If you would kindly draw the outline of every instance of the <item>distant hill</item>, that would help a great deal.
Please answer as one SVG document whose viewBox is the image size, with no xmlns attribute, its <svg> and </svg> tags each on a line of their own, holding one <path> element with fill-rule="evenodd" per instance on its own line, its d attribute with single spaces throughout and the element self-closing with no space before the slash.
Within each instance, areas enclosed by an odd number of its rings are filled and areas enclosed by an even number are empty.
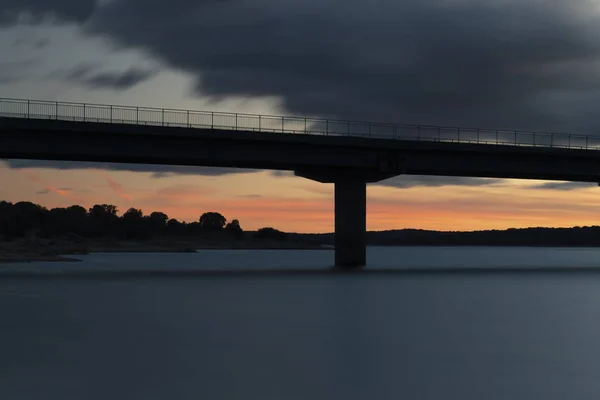
<svg viewBox="0 0 600 400">
<path fill-rule="evenodd" d="M 600 226 L 590 226 L 588 227 L 558 228 L 544 228 L 540 227 L 532 228 L 497 230 L 489 230 L 466 232 L 438 231 L 411 229 L 380 231 L 373 231 L 367 232 L 367 244 L 373 246 L 419 246 L 423 245 L 444 246 L 546 246 L 550 247 L 559 246 L 600 246 Z M 333 233 L 321 234 L 296 234 L 290 234 L 290 239 L 315 244 L 334 244 L 334 239 Z"/>
</svg>

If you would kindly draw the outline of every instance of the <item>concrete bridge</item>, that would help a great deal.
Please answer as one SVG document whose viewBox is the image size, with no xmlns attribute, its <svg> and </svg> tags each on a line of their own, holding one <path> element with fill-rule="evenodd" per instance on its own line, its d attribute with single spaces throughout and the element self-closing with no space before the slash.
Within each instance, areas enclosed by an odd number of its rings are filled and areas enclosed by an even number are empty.
<svg viewBox="0 0 600 400">
<path fill-rule="evenodd" d="M 349 268 L 364 266 L 366 259 L 366 184 L 403 174 L 508 178 L 593 182 L 600 183 L 600 137 L 568 134 L 384 123 L 212 112 L 12 99 L 0 99 L 0 158 L 129 163 L 250 168 L 294 171 L 296 175 L 321 182 L 335 184 L 335 262 L 337 266 Z"/>
</svg>

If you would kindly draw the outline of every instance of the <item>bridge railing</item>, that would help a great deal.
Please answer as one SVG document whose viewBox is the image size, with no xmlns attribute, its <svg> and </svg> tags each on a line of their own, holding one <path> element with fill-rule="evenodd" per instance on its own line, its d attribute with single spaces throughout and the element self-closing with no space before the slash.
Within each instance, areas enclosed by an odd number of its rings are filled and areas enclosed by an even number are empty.
<svg viewBox="0 0 600 400">
<path fill-rule="evenodd" d="M 335 136 L 344 136 L 444 142 L 489 144 L 513 146 L 526 146 L 600 150 L 600 136 L 524 131 L 483 129 L 454 127 L 368 122 L 286 116 L 260 115 L 240 113 L 201 111 L 113 105 L 93 104 L 0 98 L 0 116 L 35 119 L 49 119 L 73 121 L 163 126 L 265 132 L 275 132 L 289 134 L 305 134 Z"/>
</svg>

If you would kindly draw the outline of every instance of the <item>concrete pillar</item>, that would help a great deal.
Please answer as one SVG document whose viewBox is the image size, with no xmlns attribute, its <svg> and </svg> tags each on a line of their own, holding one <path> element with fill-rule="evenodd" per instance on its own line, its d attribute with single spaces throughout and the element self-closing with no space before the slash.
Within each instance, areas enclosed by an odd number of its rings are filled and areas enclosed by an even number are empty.
<svg viewBox="0 0 600 400">
<path fill-rule="evenodd" d="M 344 268 L 352 268 L 363 267 L 366 262 L 366 182 L 360 179 L 347 177 L 338 179 L 334 182 L 335 188 L 335 265 Z"/>
</svg>

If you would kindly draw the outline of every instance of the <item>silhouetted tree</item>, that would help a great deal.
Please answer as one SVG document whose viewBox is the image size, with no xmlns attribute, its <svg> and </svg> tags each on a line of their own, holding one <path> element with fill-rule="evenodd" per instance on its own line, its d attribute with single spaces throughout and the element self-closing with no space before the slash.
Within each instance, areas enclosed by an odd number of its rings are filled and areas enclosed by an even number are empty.
<svg viewBox="0 0 600 400">
<path fill-rule="evenodd" d="M 0 240 L 9 240 L 31 234 L 40 235 L 45 237 L 66 236 L 73 240 L 77 240 L 81 237 L 145 238 L 162 236 L 166 234 L 179 237 L 197 237 L 208 236 L 242 238 L 243 232 L 237 219 L 226 225 L 225 217 L 215 212 L 203 214 L 199 222 L 187 223 L 168 218 L 165 213 L 155 212 L 144 218 L 142 210 L 131 208 L 120 218 L 116 206 L 107 204 L 95 205 L 87 211 L 83 207 L 76 205 L 65 208 L 56 208 L 49 210 L 39 205 L 29 202 L 19 202 L 15 204 L 0 200 Z M 367 233 L 367 243 L 381 245 L 473 245 L 544 246 L 600 246 L 600 226 L 595 226 L 568 228 L 534 228 L 480 231 L 474 232 L 441 232 L 412 229 Z M 257 239 L 284 240 L 296 240 L 319 244 L 335 242 L 333 234 L 288 234 L 267 226 L 254 234 Z"/>
<path fill-rule="evenodd" d="M 116 206 L 112 205 L 103 204 L 101 205 L 94 205 L 91 209 L 90 207 L 89 213 L 90 217 L 94 218 L 103 219 L 111 219 L 117 217 L 118 210 Z"/>
<path fill-rule="evenodd" d="M 177 219 L 169 219 L 167 222 L 166 226 L 166 230 L 169 235 L 174 236 L 182 236 L 186 234 L 185 230 L 186 226 L 186 224 L 178 221 Z"/>
<path fill-rule="evenodd" d="M 236 218 L 229 223 L 225 226 L 225 231 L 230 235 L 237 240 L 242 240 L 244 237 L 244 232 L 241 227 L 239 222 Z"/>
<path fill-rule="evenodd" d="M 287 233 L 283 232 L 271 227 L 263 227 L 265 228 L 261 228 L 256 232 L 255 237 L 259 239 L 270 239 L 279 240 L 284 241 L 282 240 L 287 240 Z"/>
<path fill-rule="evenodd" d="M 7 228 L 8 234 L 7 236 L 24 236 L 27 232 L 41 229 L 45 225 L 47 214 L 47 210 L 39 205 L 29 202 L 18 202 L 12 206 Z"/>
<path fill-rule="evenodd" d="M 5 201 L 0 201 L 0 234 L 6 238 L 10 238 L 12 236 L 10 231 L 12 230 L 11 222 L 12 214 L 12 210 L 13 204 Z"/>
<path fill-rule="evenodd" d="M 85 236 L 89 234 L 89 230 L 88 215 L 86 209 L 78 205 L 73 205 L 65 209 L 64 216 L 64 220 L 62 221 L 67 228 L 67 233 L 74 233 L 81 236 Z"/>
<path fill-rule="evenodd" d="M 90 208 L 88 213 L 90 220 L 90 234 L 93 236 L 100 236 L 113 235 L 118 232 L 118 222 L 119 220 L 117 207 L 113 205 L 101 204 L 103 205 L 95 205 L 91 208 Z"/>
<path fill-rule="evenodd" d="M 151 213 L 149 217 L 145 217 L 147 224 L 148 228 L 152 233 L 154 235 L 159 235 L 165 233 L 167 229 L 167 222 L 169 218 L 165 213 L 155 211 Z"/>
<path fill-rule="evenodd" d="M 201 229 L 207 231 L 218 231 L 222 230 L 225 225 L 227 221 L 224 216 L 217 212 L 207 212 L 200 217 L 199 222 Z"/>
<path fill-rule="evenodd" d="M 141 221 L 143 217 L 143 213 L 142 210 L 134 208 L 129 208 L 123 215 L 123 220 L 128 221 Z"/>
<path fill-rule="evenodd" d="M 122 227 L 120 231 L 120 236 L 130 239 L 135 239 L 151 237 L 152 233 L 148 228 L 147 220 L 144 219 L 142 209 L 130 208 L 123 215 L 121 219 L 122 223 Z"/>
<path fill-rule="evenodd" d="M 167 223 L 169 219 L 167 215 L 167 214 L 160 212 L 152 212 L 149 217 L 149 220 L 155 225 L 162 228 L 166 227 Z"/>
</svg>

